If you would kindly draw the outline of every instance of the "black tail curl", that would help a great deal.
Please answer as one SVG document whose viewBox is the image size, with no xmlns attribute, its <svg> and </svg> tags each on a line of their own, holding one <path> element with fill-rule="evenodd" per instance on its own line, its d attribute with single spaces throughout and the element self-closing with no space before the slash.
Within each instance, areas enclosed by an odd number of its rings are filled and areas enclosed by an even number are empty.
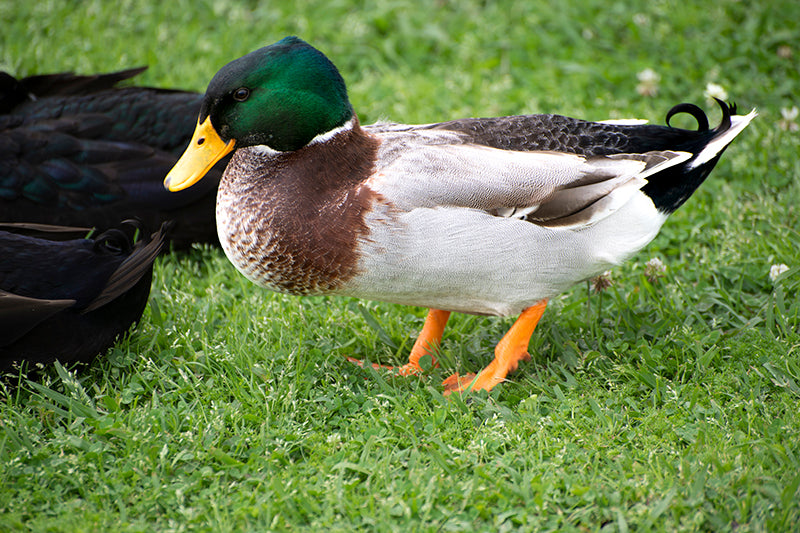
<svg viewBox="0 0 800 533">
<path fill-rule="evenodd" d="M 670 119 L 677 114 L 686 113 L 690 115 L 697 121 L 698 125 L 697 132 L 705 132 L 709 130 L 709 124 L 707 116 L 703 110 L 695 104 L 687 103 L 681 103 L 671 108 L 668 112 L 665 120 L 668 127 L 673 127 L 670 123 Z M 718 98 L 714 98 L 720 107 L 723 115 L 719 126 L 715 130 L 716 133 L 721 133 L 728 130 L 731 126 L 731 116 L 736 113 L 736 104 L 729 105 Z"/>
</svg>

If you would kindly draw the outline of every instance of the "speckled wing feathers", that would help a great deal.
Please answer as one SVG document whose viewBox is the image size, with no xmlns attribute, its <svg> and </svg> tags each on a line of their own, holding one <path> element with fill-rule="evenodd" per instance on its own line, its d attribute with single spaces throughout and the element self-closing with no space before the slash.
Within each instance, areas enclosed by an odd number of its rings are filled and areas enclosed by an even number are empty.
<svg viewBox="0 0 800 533">
<path fill-rule="evenodd" d="M 667 149 L 679 150 L 690 139 L 695 139 L 702 136 L 702 132 L 654 125 L 637 125 L 613 124 L 575 119 L 559 115 L 543 114 L 488 118 L 470 118 L 423 126 L 428 129 L 456 132 L 462 135 L 465 142 L 506 150 L 525 151 L 540 150 L 570 153 L 588 156 L 627 153 L 637 153 Z"/>
<path fill-rule="evenodd" d="M 685 152 L 661 151 L 642 154 L 618 154 L 606 156 L 588 156 L 546 151 L 519 151 L 463 144 L 449 132 L 444 132 L 438 137 L 424 127 L 403 132 L 395 130 L 383 132 L 374 175 L 368 180 L 367 185 L 390 200 L 399 209 L 450 207 L 466 207 L 483 210 L 495 216 L 511 216 L 542 225 L 565 227 L 591 223 L 622 205 L 629 194 L 645 185 L 647 176 L 684 161 L 691 155 Z M 627 193 L 614 191 L 622 186 Z"/>
</svg>

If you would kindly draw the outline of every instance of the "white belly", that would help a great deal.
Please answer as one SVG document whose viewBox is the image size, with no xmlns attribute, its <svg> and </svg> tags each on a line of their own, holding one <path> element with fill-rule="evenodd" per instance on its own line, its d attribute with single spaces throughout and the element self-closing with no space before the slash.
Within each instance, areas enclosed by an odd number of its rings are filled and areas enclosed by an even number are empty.
<svg viewBox="0 0 800 533">
<path fill-rule="evenodd" d="M 372 231 L 360 244 L 359 274 L 337 293 L 363 298 L 462 312 L 497 315 L 514 315 L 544 298 L 553 297 L 578 282 L 597 275 L 630 257 L 653 239 L 666 218 L 643 193 L 637 193 L 628 203 L 610 216 L 590 226 L 577 229 L 550 229 L 517 219 L 496 217 L 477 210 L 458 208 L 416 209 L 406 213 L 390 213 L 388 209 L 371 213 L 366 220 Z M 391 225 L 380 225 L 378 220 L 394 217 Z"/>
</svg>

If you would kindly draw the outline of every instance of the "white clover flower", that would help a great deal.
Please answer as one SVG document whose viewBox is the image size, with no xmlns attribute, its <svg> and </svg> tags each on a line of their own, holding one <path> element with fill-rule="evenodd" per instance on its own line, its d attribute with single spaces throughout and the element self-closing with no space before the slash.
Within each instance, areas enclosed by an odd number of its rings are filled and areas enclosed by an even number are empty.
<svg viewBox="0 0 800 533">
<path fill-rule="evenodd" d="M 651 282 L 662 276 L 666 271 L 666 265 L 658 257 L 654 257 L 645 263 L 645 270 L 644 270 L 646 278 Z"/>
<path fill-rule="evenodd" d="M 787 108 L 781 108 L 781 114 L 784 119 L 793 121 L 797 119 L 798 115 L 800 115 L 800 110 L 797 106 L 793 106 L 791 109 Z"/>
<path fill-rule="evenodd" d="M 770 280 L 774 283 L 780 275 L 789 270 L 788 266 L 784 264 L 775 264 L 770 267 L 769 274 Z"/>
<path fill-rule="evenodd" d="M 649 97 L 654 96 L 658 93 L 658 86 L 660 79 L 660 75 L 650 68 L 646 68 L 638 73 L 637 76 L 639 83 L 636 88 L 636 90 L 640 95 Z"/>
<path fill-rule="evenodd" d="M 716 83 L 710 82 L 706 84 L 704 95 L 710 100 L 716 98 L 722 100 L 726 100 L 728 97 L 727 91 L 720 85 Z"/>
<path fill-rule="evenodd" d="M 785 131 L 790 131 L 794 132 L 800 130 L 800 125 L 797 124 L 796 120 L 800 114 L 800 110 L 796 105 L 791 108 L 783 108 L 780 110 L 782 118 L 777 123 L 780 128 Z"/>
</svg>

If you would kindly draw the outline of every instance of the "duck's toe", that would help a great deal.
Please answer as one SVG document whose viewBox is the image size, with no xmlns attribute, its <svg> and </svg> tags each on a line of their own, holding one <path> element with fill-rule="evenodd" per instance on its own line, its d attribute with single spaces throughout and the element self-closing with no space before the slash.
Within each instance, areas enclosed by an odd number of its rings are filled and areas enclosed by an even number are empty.
<svg viewBox="0 0 800 533">
<path fill-rule="evenodd" d="M 475 380 L 477 374 L 471 373 L 461 376 L 457 372 L 447 378 L 442 383 L 444 390 L 444 395 L 448 395 L 454 392 L 462 392 L 470 388 L 470 386 Z"/>
<path fill-rule="evenodd" d="M 372 368 L 379 370 L 386 370 L 394 372 L 401 376 L 408 376 L 420 374 L 425 370 L 417 363 L 415 362 L 410 362 L 400 366 L 383 365 L 376 363 L 371 363 Z M 365 362 L 354 357 L 346 356 L 346 359 L 350 362 L 362 368 L 365 366 Z"/>
</svg>

